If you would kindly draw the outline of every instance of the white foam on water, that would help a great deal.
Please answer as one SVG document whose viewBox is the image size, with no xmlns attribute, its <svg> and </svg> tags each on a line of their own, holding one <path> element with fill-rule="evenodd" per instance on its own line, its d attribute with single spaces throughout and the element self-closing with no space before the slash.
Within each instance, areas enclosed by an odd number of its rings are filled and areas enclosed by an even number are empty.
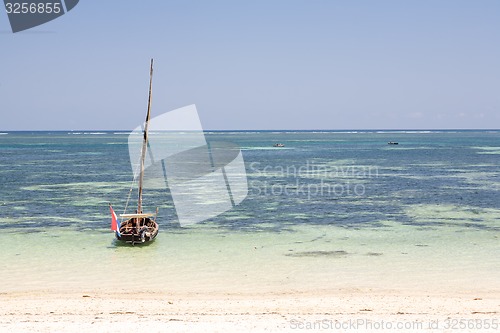
<svg viewBox="0 0 500 333">
<path fill-rule="evenodd" d="M 289 150 L 294 149 L 296 148 L 290 147 L 271 147 L 273 146 L 267 147 L 250 147 L 246 146 L 248 147 L 241 147 L 241 150 L 245 151 L 246 150 Z"/>
<path fill-rule="evenodd" d="M 500 147 L 472 147 L 479 150 L 482 150 L 476 153 L 478 154 L 488 154 L 493 155 L 500 154 Z"/>
</svg>

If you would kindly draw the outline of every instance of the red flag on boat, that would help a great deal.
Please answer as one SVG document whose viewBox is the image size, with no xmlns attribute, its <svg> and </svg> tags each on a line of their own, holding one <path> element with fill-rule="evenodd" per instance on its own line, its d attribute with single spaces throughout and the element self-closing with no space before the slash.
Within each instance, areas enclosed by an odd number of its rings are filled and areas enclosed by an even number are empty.
<svg viewBox="0 0 500 333">
<path fill-rule="evenodd" d="M 120 223 L 118 219 L 116 214 L 111 205 L 110 206 L 110 211 L 112 219 L 111 222 L 111 230 L 115 231 L 118 235 L 120 234 L 119 231 L 119 227 Z"/>
</svg>

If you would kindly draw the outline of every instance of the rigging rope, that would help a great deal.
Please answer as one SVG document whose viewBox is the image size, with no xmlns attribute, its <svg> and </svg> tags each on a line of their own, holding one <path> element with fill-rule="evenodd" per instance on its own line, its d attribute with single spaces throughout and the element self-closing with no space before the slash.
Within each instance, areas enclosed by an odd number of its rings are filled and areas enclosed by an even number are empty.
<svg viewBox="0 0 500 333">
<path fill-rule="evenodd" d="M 139 154 L 139 159 L 138 157 L 139 162 L 136 167 L 135 171 L 134 172 L 134 176 L 131 182 L 130 188 L 123 214 L 127 214 L 126 213 L 128 206 L 132 193 L 134 186 L 136 182 L 137 175 L 139 171 L 140 165 L 141 154 Z M 141 151 L 142 153 L 142 149 L 141 147 Z"/>
</svg>

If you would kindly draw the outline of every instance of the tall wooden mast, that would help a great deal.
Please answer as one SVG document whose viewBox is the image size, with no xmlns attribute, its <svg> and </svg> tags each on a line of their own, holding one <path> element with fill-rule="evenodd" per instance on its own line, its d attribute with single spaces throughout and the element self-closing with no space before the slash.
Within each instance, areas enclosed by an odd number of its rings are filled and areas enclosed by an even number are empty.
<svg viewBox="0 0 500 333">
<path fill-rule="evenodd" d="M 153 67 L 153 59 L 151 59 L 150 72 L 149 94 L 148 101 L 148 108 L 144 128 L 143 144 L 141 154 L 139 185 L 138 206 L 137 213 L 142 213 L 142 198 L 143 184 L 145 164 L 145 160 L 147 148 L 148 138 L 148 128 L 150 117 L 151 106 L 152 98 L 152 89 Z"/>
</svg>

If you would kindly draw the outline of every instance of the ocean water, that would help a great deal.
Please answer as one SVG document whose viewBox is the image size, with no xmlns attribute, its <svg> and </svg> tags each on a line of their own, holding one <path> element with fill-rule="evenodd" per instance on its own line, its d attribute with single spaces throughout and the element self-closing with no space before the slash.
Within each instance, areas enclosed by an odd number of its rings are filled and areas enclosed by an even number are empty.
<svg viewBox="0 0 500 333">
<path fill-rule="evenodd" d="M 0 133 L 0 259 L 4 266 L 0 273 L 0 292 L 45 291 L 133 291 L 253 293 L 258 292 L 294 292 L 344 289 L 361 290 L 385 289 L 435 291 L 500 291 L 500 131 L 226 131 L 205 133 L 209 142 L 224 141 L 238 144 L 243 152 L 249 188 L 247 199 L 233 209 L 199 224 L 183 227 L 179 225 L 168 188 L 145 189 L 144 204 L 149 211 L 159 207 L 160 232 L 155 242 L 145 246 L 124 246 L 116 242 L 110 229 L 109 202 L 118 213 L 124 208 L 133 176 L 129 161 L 126 132 L 10 132 Z M 284 149 L 271 147 L 276 142 L 285 143 Z M 399 145 L 388 145 L 387 141 L 398 141 Z"/>
</svg>

